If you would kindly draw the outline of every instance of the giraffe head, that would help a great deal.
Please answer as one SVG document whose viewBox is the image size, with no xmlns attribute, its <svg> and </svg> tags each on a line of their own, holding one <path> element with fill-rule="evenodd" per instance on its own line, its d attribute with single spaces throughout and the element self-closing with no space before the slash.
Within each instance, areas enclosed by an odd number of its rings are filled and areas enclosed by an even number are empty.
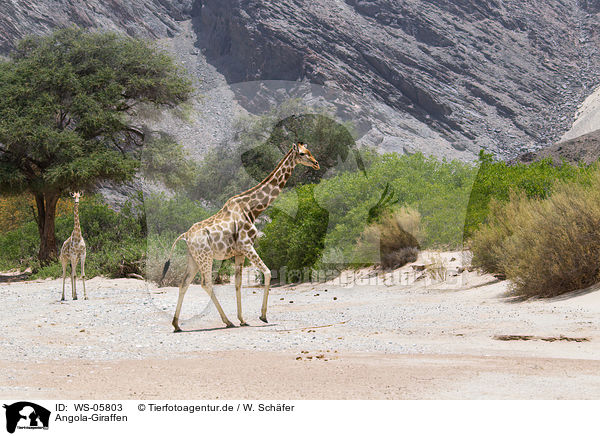
<svg viewBox="0 0 600 436">
<path fill-rule="evenodd" d="M 299 164 L 311 167 L 316 170 L 321 169 L 316 159 L 312 155 L 304 143 L 299 142 L 293 144 L 292 148 L 295 155 L 295 165 Z"/>
<path fill-rule="evenodd" d="M 82 195 L 81 192 L 78 191 L 78 192 L 71 193 L 71 196 L 75 199 L 75 203 L 78 203 L 81 196 Z"/>
</svg>

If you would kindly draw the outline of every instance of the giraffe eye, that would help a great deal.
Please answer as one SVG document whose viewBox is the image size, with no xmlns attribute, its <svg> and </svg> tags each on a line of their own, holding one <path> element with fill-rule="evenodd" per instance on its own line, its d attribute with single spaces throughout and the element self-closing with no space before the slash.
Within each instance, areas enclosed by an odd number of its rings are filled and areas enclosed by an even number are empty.
<svg viewBox="0 0 600 436">
<path fill-rule="evenodd" d="M 304 152 L 300 152 L 299 154 L 300 156 L 304 156 L 306 154 Z"/>
</svg>

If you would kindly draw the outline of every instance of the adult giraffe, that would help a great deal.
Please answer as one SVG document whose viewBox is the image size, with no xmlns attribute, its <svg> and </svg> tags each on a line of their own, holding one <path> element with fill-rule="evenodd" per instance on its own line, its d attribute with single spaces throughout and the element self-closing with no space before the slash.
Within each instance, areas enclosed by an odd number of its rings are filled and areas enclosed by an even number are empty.
<svg viewBox="0 0 600 436">
<path fill-rule="evenodd" d="M 264 273 L 264 292 L 260 320 L 267 322 L 266 314 L 271 275 L 270 271 L 255 251 L 253 244 L 258 232 L 254 224 L 257 217 L 272 203 L 282 190 L 296 165 L 300 164 L 319 170 L 319 165 L 305 145 L 299 142 L 294 144 L 277 166 L 264 180 L 254 187 L 227 200 L 222 209 L 212 216 L 195 224 L 186 232 L 180 235 L 173 243 L 168 260 L 164 265 L 162 281 L 168 270 L 175 245 L 181 239 L 186 241 L 188 248 L 187 268 L 180 286 L 178 300 L 172 324 L 176 332 L 181 331 L 178 321 L 184 296 L 196 273 L 200 270 L 202 277 L 202 285 L 210 297 L 227 327 L 233 327 L 233 323 L 225 315 L 213 291 L 212 280 L 212 269 L 213 259 L 222 260 L 235 257 L 235 284 L 237 304 L 237 315 L 241 326 L 247 325 L 242 316 L 241 298 L 242 266 L 246 257 Z"/>
</svg>

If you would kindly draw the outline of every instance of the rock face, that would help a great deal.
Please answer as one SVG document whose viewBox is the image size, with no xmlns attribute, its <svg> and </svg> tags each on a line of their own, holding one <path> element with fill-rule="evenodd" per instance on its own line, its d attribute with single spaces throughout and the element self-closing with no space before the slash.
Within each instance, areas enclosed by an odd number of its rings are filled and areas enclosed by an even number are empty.
<svg viewBox="0 0 600 436">
<path fill-rule="evenodd" d="M 362 142 L 387 151 L 412 152 L 420 149 L 432 154 L 469 159 L 483 146 L 507 159 L 546 146 L 557 140 L 569 127 L 576 108 L 600 81 L 600 59 L 597 48 L 600 43 L 600 1 L 596 0 L 435 0 L 147 0 L 74 1 L 70 0 L 13 0 L 0 3 L 0 52 L 7 53 L 17 39 L 31 33 L 45 33 L 53 28 L 73 24 L 81 26 L 123 31 L 133 35 L 151 38 L 190 37 L 198 49 L 177 54 L 182 63 L 205 66 L 189 70 L 208 83 L 235 83 L 253 80 L 274 80 L 305 81 L 341 89 L 350 94 L 361 96 L 363 106 L 378 107 L 377 113 L 360 112 L 358 129 Z M 202 76 L 200 72 L 210 70 L 209 77 Z M 233 102 L 222 100 L 230 108 Z"/>
<path fill-rule="evenodd" d="M 398 111 L 406 114 L 440 134 L 458 149 L 488 147 L 507 157 L 524 150 L 543 146 L 555 141 L 569 126 L 569 120 L 578 104 L 599 80 L 600 62 L 597 55 L 600 1 L 550 1 L 440 0 L 436 1 L 410 0 L 316 0 L 310 1 L 288 0 L 203 0 L 194 17 L 199 44 L 210 62 L 215 64 L 230 82 L 263 79 L 307 80 L 325 84 L 332 81 L 350 92 L 370 95 Z"/>
<path fill-rule="evenodd" d="M 191 18 L 192 0 L 110 0 L 106 1 L 96 0 L 79 1 L 75 0 L 5 0 L 0 3 L 0 52 L 5 53 L 11 49 L 16 41 L 28 35 L 46 33 L 57 27 L 75 26 L 88 27 L 125 32 L 130 35 L 153 38 L 176 35 L 181 29 L 178 22 Z"/>
</svg>

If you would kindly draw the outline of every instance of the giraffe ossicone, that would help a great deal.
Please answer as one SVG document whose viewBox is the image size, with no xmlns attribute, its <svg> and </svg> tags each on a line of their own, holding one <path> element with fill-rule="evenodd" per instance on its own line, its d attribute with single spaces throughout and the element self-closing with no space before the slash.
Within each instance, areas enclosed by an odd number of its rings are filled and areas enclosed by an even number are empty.
<svg viewBox="0 0 600 436">
<path fill-rule="evenodd" d="M 63 277 L 62 296 L 61 301 L 65 301 L 65 285 L 67 264 L 71 263 L 71 276 L 72 296 L 73 300 L 77 300 L 76 287 L 76 267 L 79 260 L 81 263 L 81 271 L 84 295 L 84 299 L 88 300 L 85 285 L 85 271 L 86 245 L 81 232 L 79 217 L 79 200 L 81 196 L 80 192 L 70 193 L 74 200 L 74 228 L 69 238 L 63 243 L 60 254 L 59 259 L 62 265 L 63 273 Z"/>
<path fill-rule="evenodd" d="M 189 230 L 179 236 L 172 245 L 169 258 L 165 264 L 160 284 L 162 283 L 170 265 L 170 260 L 176 243 L 180 240 L 186 241 L 188 250 L 187 268 L 180 286 L 178 300 L 172 324 L 176 332 L 180 331 L 179 318 L 184 295 L 199 270 L 202 277 L 202 284 L 218 311 L 221 318 L 227 327 L 233 327 L 233 323 L 226 316 L 213 291 L 212 276 L 213 259 L 222 260 L 235 257 L 235 284 L 237 304 L 237 316 L 241 326 L 247 325 L 242 316 L 241 295 L 242 268 L 245 257 L 264 274 L 264 291 L 261 309 L 260 321 L 267 322 L 266 314 L 271 275 L 270 269 L 265 265 L 256 252 L 253 245 L 258 233 L 254 223 L 256 219 L 279 195 L 292 173 L 295 166 L 301 164 L 317 170 L 321 168 L 304 143 L 299 142 L 294 144 L 272 172 L 259 184 L 248 190 L 230 198 L 216 214 L 191 226 Z"/>
</svg>

